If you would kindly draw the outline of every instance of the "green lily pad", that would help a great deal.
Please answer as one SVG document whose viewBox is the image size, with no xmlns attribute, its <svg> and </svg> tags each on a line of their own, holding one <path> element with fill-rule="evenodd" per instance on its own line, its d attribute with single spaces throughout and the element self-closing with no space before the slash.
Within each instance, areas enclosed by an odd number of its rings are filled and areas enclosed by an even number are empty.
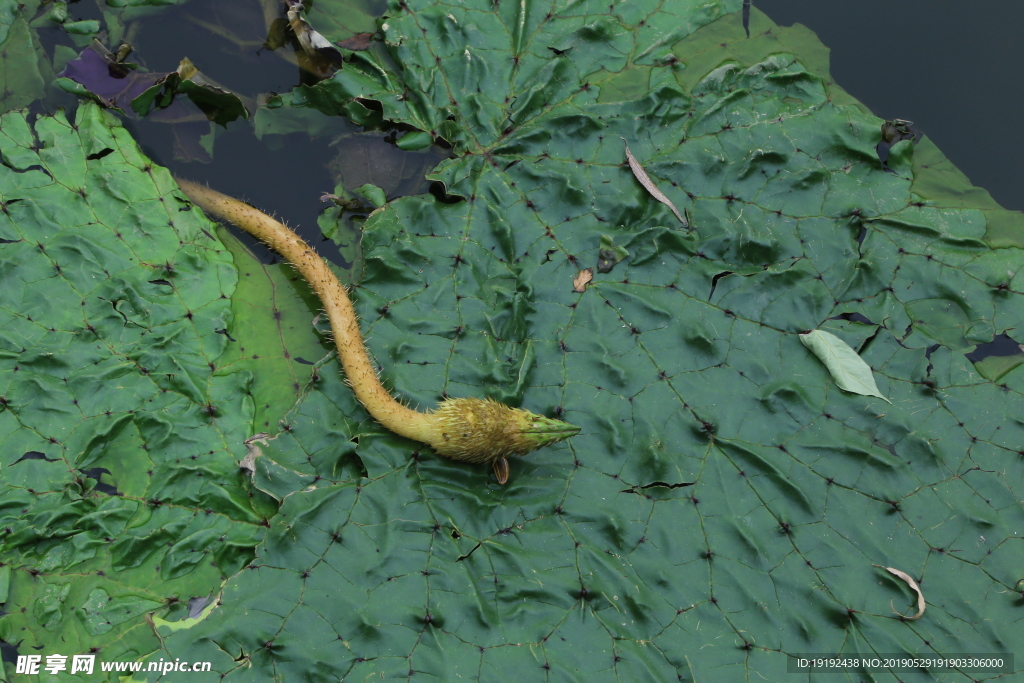
<svg viewBox="0 0 1024 683">
<path fill-rule="evenodd" d="M 375 100 L 383 117 L 449 140 L 454 154 L 431 174 L 444 192 L 395 199 L 369 217 L 364 228 L 365 275 L 352 293 L 384 382 L 413 405 L 430 409 L 440 396 L 490 396 L 581 425 L 578 437 L 513 462 L 509 486 L 380 430 L 346 392 L 334 361 L 318 370 L 318 386 L 297 405 L 272 461 L 322 478 L 287 495 L 251 570 L 228 581 L 221 607 L 192 629 L 169 637 L 161 654 L 208 660 L 226 678 L 244 679 L 271 670 L 278 679 L 421 675 L 495 678 L 503 673 L 594 680 L 784 678 L 788 657 L 800 652 L 893 653 L 1010 652 L 1016 595 L 1023 550 L 1011 538 L 1022 520 L 1018 500 L 1021 386 L 1012 372 L 1006 389 L 980 377 L 963 353 L 986 337 L 1021 324 L 1020 250 L 990 248 L 984 207 L 931 205 L 914 192 L 915 147 L 894 146 L 885 172 L 875 150 L 883 123 L 824 79 L 823 50 L 793 55 L 809 37 L 746 41 L 737 3 L 645 7 L 578 4 L 565 11 L 487 3 L 442 7 L 423 2 L 391 7 L 380 28 L 401 72 L 367 56 L 325 82 L 282 97 L 281 104 L 351 114 Z M 800 333 L 825 325 L 853 337 L 895 403 L 880 414 L 860 398 L 840 391 L 800 342 Z M 929 602 L 928 614 L 912 625 L 893 617 L 888 601 L 906 599 L 906 585 L 878 581 L 873 565 L 896 566 L 919 580 Z M 640 187 L 627 166 L 621 136 L 673 204 L 690 212 L 690 230 Z M 573 292 L 573 277 L 617 245 L 626 255 L 581 292 Z M 609 73 L 643 73 L 647 87 L 635 98 Z M 771 26 L 755 12 L 759 37 Z M 604 82 L 617 94 L 600 98 Z"/>
<path fill-rule="evenodd" d="M 192 596 L 206 595 L 250 560 L 265 528 L 238 468 L 253 421 L 252 373 L 244 368 L 218 368 L 232 324 L 231 297 L 239 276 L 230 254 L 212 232 L 212 226 L 178 198 L 171 175 L 144 158 L 125 130 L 93 104 L 81 105 L 73 126 L 60 114 L 28 120 L 23 112 L 11 112 L 0 118 L 0 150 L 6 165 L 0 170 L 2 287 L 0 349 L 0 437 L 4 445 L 0 550 L 5 568 L 5 613 L 0 619 L 0 638 L 27 651 L 78 653 L 101 647 L 109 659 L 133 659 L 154 650 L 159 641 L 140 615 L 154 611 L 171 619 Z"/>
<path fill-rule="evenodd" d="M 355 51 L 332 79 L 280 96 L 279 106 L 348 116 L 361 125 L 403 124 L 452 144 L 452 156 L 431 172 L 432 194 L 396 198 L 366 218 L 364 275 L 351 292 L 383 379 L 404 401 L 431 409 L 440 396 L 489 396 L 580 425 L 578 437 L 512 461 L 509 485 L 382 430 L 355 401 L 332 354 L 298 363 L 285 354 L 324 347 L 308 323 L 319 310 L 283 277 L 250 269 L 108 119 L 86 104 L 74 129 L 61 119 L 8 114 L 0 131 L 3 258 L 0 437 L 5 441 L 3 562 L 13 568 L 0 636 L 19 650 L 100 647 L 104 658 L 208 661 L 217 680 L 330 680 L 396 677 L 627 680 L 785 680 L 790 657 L 809 652 L 937 654 L 1013 652 L 1020 607 L 1022 375 L 1018 369 L 986 380 L 964 353 L 1024 324 L 1020 250 L 1011 220 L 965 195 L 942 202 L 915 190 L 957 185 L 953 173 L 906 140 L 892 147 L 886 173 L 876 153 L 882 122 L 827 80 L 827 51 L 805 30 L 777 30 L 755 9 L 748 41 L 738 1 L 541 6 L 483 1 L 451 4 L 392 2 L 371 50 Z M 800 332 L 825 328 L 853 341 L 894 402 L 888 407 L 840 391 L 800 341 Z M 909 623 L 891 612 L 915 601 L 901 581 L 881 578 L 874 565 L 899 568 L 921 584 L 929 609 Z M 621 137 L 675 206 L 689 214 L 688 228 L 636 182 Z M 104 593 L 136 614 L 98 634 Z M 622 258 L 578 293 L 572 279 L 602 258 L 602 250 Z M 244 442 L 259 430 L 273 433 L 246 471 Z M 285 292 L 295 324 L 273 323 L 273 298 Z M 244 297 L 234 281 L 247 271 L 262 282 Z M 934 679 L 929 673 L 888 671 L 873 679 Z M 193 616 L 187 602 L 215 595 L 218 604 Z M 248 350 L 252 343 L 270 349 L 266 367 Z M 137 609 L 153 600 L 153 627 Z M 339 39 L 310 12 L 315 30 Z M 934 170 L 942 182 L 917 182 Z"/>
</svg>

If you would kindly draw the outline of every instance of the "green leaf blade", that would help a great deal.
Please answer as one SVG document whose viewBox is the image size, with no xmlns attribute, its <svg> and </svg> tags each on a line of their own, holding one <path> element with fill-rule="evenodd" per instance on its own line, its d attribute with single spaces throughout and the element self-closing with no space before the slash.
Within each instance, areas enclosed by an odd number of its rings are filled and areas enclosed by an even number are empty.
<svg viewBox="0 0 1024 683">
<path fill-rule="evenodd" d="M 890 404 L 893 403 L 879 392 L 870 366 L 847 344 L 838 337 L 824 330 L 813 330 L 813 331 L 799 335 L 800 341 L 817 356 L 829 371 L 833 379 L 841 389 L 853 393 L 880 398 Z"/>
</svg>

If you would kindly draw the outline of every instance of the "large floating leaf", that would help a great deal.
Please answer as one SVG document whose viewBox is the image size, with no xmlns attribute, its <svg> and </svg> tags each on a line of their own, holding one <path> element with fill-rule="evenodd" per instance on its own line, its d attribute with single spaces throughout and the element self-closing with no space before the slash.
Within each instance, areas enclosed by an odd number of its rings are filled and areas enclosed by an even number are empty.
<svg viewBox="0 0 1024 683">
<path fill-rule="evenodd" d="M 754 10 L 748 41 L 735 2 L 543 6 L 485 1 L 447 5 L 409 1 L 392 5 L 380 26 L 400 71 L 361 52 L 330 80 L 283 97 L 282 103 L 364 118 L 373 112 L 449 140 L 456 154 L 433 174 L 448 194 L 401 198 L 373 214 L 365 227 L 366 275 L 354 294 L 372 350 L 396 392 L 427 408 L 442 394 L 489 396 L 566 418 L 584 429 L 572 440 L 516 461 L 508 487 L 381 431 L 352 400 L 331 363 L 289 417 L 288 429 L 264 447 L 254 482 L 285 501 L 251 569 L 228 581 L 220 606 L 194 627 L 167 634 L 160 656 L 207 661 L 230 680 L 433 676 L 439 679 L 517 677 L 573 680 L 784 679 L 787 657 L 807 652 L 892 653 L 1012 652 L 1023 551 L 1013 532 L 1020 527 L 1021 371 L 1009 372 L 1000 387 L 979 376 L 963 353 L 1022 322 L 1020 250 L 986 245 L 988 207 L 938 208 L 913 193 L 911 142 L 894 144 L 884 170 L 876 152 L 882 122 L 828 83 L 823 50 L 804 29 L 779 29 Z M 884 377 L 894 404 L 880 415 L 862 399 L 839 391 L 798 337 L 830 320 Z M 881 583 L 872 565 L 897 566 L 921 583 L 930 607 L 917 623 L 895 619 L 888 602 L 906 595 L 898 582 Z M 639 186 L 625 162 L 622 137 L 671 201 L 692 216 L 690 231 Z M 629 255 L 576 293 L 573 278 L 598 263 L 610 243 Z M 932 680 L 912 671 L 900 680 Z"/>
<path fill-rule="evenodd" d="M 101 459 L 84 460 L 60 433 L 57 446 L 41 438 L 62 424 L 88 425 L 59 378 L 37 384 L 47 412 L 5 442 L 22 460 L 3 466 L 12 534 L 4 561 L 14 565 L 2 634 L 8 643 L 68 652 L 98 643 L 104 659 L 143 657 L 212 662 L 216 680 L 326 680 L 413 676 L 589 680 L 784 680 L 788 656 L 809 653 L 1012 653 L 1019 619 L 1022 405 L 1020 368 L 1002 374 L 999 386 L 979 375 L 964 353 L 1022 324 L 1020 236 L 999 208 L 945 192 L 963 181 L 934 154 L 927 170 L 908 140 L 892 146 L 885 173 L 876 153 L 882 122 L 829 83 L 823 48 L 803 29 L 779 29 L 754 10 L 747 40 L 736 1 L 553 5 L 476 0 L 452 5 L 394 2 L 380 25 L 395 63 L 361 50 L 329 81 L 281 97 L 284 105 L 403 124 L 452 143 L 454 155 L 432 174 L 444 189 L 388 203 L 365 224 L 366 275 L 354 295 L 384 379 L 414 403 L 431 408 L 440 394 L 490 396 L 563 417 L 584 428 L 575 439 L 515 461 L 509 487 L 496 486 L 485 471 L 444 460 L 380 429 L 360 408 L 306 323 L 318 306 L 302 310 L 287 278 L 239 265 L 263 284 L 227 307 L 233 281 L 222 247 L 170 193 L 168 176 L 139 160 L 128 169 L 101 145 L 68 155 L 90 136 L 63 126 L 61 154 L 27 141 L 3 146 L 5 183 L 41 199 L 5 204 L 9 212 L 44 206 L 18 219 L 19 235 L 73 234 L 69 226 L 101 232 L 121 224 L 106 213 L 93 223 L 66 208 L 103 205 L 62 175 L 84 165 L 100 189 L 117 179 L 138 188 L 123 211 L 125 244 L 148 256 L 154 239 L 170 239 L 153 263 L 196 248 L 193 288 L 163 273 L 176 295 L 206 302 L 169 308 L 147 290 L 110 283 L 111 329 L 144 350 L 158 321 L 204 327 L 200 352 L 186 345 L 182 368 L 141 376 L 135 356 L 110 342 L 95 353 L 128 356 L 131 402 L 111 408 L 127 425 Z M 825 324 L 860 347 L 895 403 L 879 416 L 867 400 L 841 392 L 798 336 Z M 21 374 L 50 337 L 81 328 L 82 307 L 39 288 L 6 289 L 37 296 L 4 304 L 16 326 L 38 335 L 8 353 Z M 152 554 L 137 569 L 77 558 L 78 548 L 99 546 L 108 528 Z M 918 582 L 929 603 L 920 621 L 902 622 L 889 609 L 908 605 L 906 584 L 882 580 L 874 565 L 898 567 Z M 624 158 L 621 136 L 675 206 L 691 215 L 689 230 L 637 183 Z M 220 596 L 219 604 L 198 621 L 165 596 Z M 123 497 L 81 488 L 67 473 L 96 463 L 93 474 Z M 245 438 L 269 430 L 250 474 L 237 471 Z M 275 514 L 253 561 L 218 590 L 221 578 L 243 563 L 266 515 Z M 217 445 L 199 483 L 188 439 Z M 96 498 L 153 514 L 126 521 L 92 507 Z M 105 633 L 104 594 L 132 614 Z M 342 3 L 320 2 L 308 20 L 332 41 L 350 37 L 318 23 L 318 13 Z M 42 253 L 15 241 L 18 266 L 31 271 Z M 168 383 L 147 408 L 122 415 L 146 399 L 144 381 Z M 224 511 L 201 498 L 219 486 L 238 509 Z M 238 555 L 213 566 L 192 559 L 233 546 Z M 140 260 L 93 278 L 102 283 L 143 267 Z M 585 291 L 573 292 L 573 278 L 589 267 L 596 271 Z M 60 325 L 28 312 L 40 298 Z M 875 679 L 934 680 L 915 671 Z M 58 175 L 61 187 L 39 175 L 38 166 Z M 622 259 L 600 272 L 609 252 Z M 150 627 L 139 610 L 157 611 Z"/>
<path fill-rule="evenodd" d="M 73 126 L 61 115 L 30 120 L 18 111 L 0 117 L 0 319 L 0 475 L 0 549 L 10 583 L 0 624 L 0 637 L 23 654 L 83 653 L 97 646 L 105 659 L 133 659 L 151 652 L 160 642 L 141 614 L 155 611 L 172 618 L 187 614 L 187 601 L 214 593 L 224 579 L 247 564 L 264 531 L 263 518 L 237 467 L 253 428 L 253 374 L 237 362 L 219 366 L 230 336 L 232 296 L 238 276 L 231 256 L 203 218 L 174 196 L 176 186 L 168 173 L 145 159 L 127 133 L 95 105 L 82 105 Z"/>
</svg>

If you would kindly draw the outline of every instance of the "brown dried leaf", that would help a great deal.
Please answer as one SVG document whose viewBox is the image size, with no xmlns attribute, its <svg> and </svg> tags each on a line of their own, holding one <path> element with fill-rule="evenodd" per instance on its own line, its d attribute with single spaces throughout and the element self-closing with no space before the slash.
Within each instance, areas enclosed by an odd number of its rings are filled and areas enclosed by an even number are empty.
<svg viewBox="0 0 1024 683">
<path fill-rule="evenodd" d="M 631 152 L 624 138 L 622 138 L 624 143 L 627 160 L 634 175 L 647 191 L 656 199 L 670 208 L 677 218 L 680 220 L 684 227 L 688 227 L 688 222 L 667 196 L 656 186 L 638 161 Z"/>
<path fill-rule="evenodd" d="M 361 51 L 369 49 L 374 34 L 370 33 L 359 33 L 337 43 L 341 47 L 355 51 Z"/>
<path fill-rule="evenodd" d="M 250 476 L 255 475 L 255 462 L 262 454 L 261 449 L 255 444 L 259 443 L 266 444 L 271 437 L 270 433 L 258 433 L 243 442 L 246 447 L 247 454 L 239 464 L 239 468 L 245 471 Z"/>
<path fill-rule="evenodd" d="M 889 567 L 884 567 L 884 569 L 907 583 L 911 589 L 915 591 L 918 597 L 917 605 L 918 609 L 917 613 L 913 616 L 907 616 L 903 615 L 894 608 L 890 599 L 890 606 L 894 612 L 898 614 L 905 619 L 914 620 L 921 618 L 925 612 L 926 604 L 923 593 L 915 580 L 908 574 L 900 570 Z M 882 567 L 879 565 L 872 565 L 878 567 Z"/>
<path fill-rule="evenodd" d="M 509 475 L 509 464 L 506 458 L 503 457 L 496 460 L 492 463 L 493 470 L 498 483 L 504 485 L 508 481 Z"/>
<path fill-rule="evenodd" d="M 585 268 L 587 269 L 580 270 L 574 278 L 573 277 L 574 292 L 581 293 L 585 292 L 588 285 L 593 279 L 594 269 L 592 268 Z"/>
</svg>

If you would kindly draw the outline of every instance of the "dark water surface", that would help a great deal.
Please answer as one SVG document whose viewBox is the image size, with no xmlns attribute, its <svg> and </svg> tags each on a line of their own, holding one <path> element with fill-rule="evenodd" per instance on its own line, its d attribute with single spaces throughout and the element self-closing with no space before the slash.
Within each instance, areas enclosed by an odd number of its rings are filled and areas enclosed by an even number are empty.
<svg viewBox="0 0 1024 683">
<path fill-rule="evenodd" d="M 911 119 L 974 184 L 989 191 L 995 200 L 1007 209 L 1024 210 L 1024 44 L 1024 2 L 1016 0 L 753 0 L 752 4 L 782 26 L 800 23 L 810 28 L 831 51 L 831 74 L 835 82 L 881 117 Z"/>
</svg>

